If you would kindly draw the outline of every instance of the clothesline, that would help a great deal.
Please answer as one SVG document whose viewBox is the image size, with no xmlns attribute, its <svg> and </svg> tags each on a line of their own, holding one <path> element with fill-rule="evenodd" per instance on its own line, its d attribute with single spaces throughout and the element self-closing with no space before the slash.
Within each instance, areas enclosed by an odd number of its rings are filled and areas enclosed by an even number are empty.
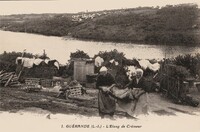
<svg viewBox="0 0 200 132">
<path fill-rule="evenodd" d="M 19 64 L 23 64 L 23 66 L 28 68 L 32 68 L 34 64 L 37 65 L 42 64 L 40 63 L 45 62 L 47 65 L 50 61 L 54 61 L 53 60 L 47 59 L 40 59 L 36 58 L 38 59 L 33 58 L 19 57 L 18 58 L 17 56 L 16 61 L 17 66 Z M 59 70 L 59 65 L 58 61 L 56 61 L 54 62 L 54 66 L 56 66 Z"/>
</svg>

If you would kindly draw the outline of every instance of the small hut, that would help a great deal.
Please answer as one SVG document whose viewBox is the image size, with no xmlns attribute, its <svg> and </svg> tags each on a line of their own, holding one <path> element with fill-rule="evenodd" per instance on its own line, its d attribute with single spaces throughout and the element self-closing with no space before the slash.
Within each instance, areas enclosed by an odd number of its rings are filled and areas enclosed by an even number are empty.
<svg viewBox="0 0 200 132">
<path fill-rule="evenodd" d="M 94 73 L 94 68 L 95 68 L 94 64 L 94 60 L 90 59 L 82 59 L 78 58 L 80 59 L 76 59 L 70 60 L 74 62 L 74 75 L 73 73 L 74 80 L 76 80 L 82 83 L 83 83 L 87 81 L 87 77 L 85 76 L 89 75 L 93 75 Z"/>
</svg>

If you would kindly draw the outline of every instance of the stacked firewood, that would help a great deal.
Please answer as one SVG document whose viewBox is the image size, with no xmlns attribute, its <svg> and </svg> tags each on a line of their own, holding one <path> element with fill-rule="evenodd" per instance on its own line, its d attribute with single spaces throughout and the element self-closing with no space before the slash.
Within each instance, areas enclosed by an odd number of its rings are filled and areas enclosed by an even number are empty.
<svg viewBox="0 0 200 132">
<path fill-rule="evenodd" d="M 15 72 L 6 72 L 2 70 L 1 72 L 0 70 L 0 85 L 5 87 L 10 86 L 15 86 L 19 84 L 18 79 L 18 78 Z"/>
</svg>

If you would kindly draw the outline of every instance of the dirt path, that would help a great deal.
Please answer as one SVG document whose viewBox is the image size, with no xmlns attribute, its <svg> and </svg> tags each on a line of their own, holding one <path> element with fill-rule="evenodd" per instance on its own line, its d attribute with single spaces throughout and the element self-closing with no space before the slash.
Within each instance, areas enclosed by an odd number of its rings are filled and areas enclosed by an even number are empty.
<svg viewBox="0 0 200 132">
<path fill-rule="evenodd" d="M 159 115 L 176 115 L 176 113 L 180 113 L 192 115 L 195 115 L 196 113 L 200 113 L 200 106 L 196 107 L 189 106 L 185 105 L 183 105 L 172 103 L 172 101 L 167 99 L 166 98 L 159 94 L 151 93 L 153 94 L 149 94 L 149 105 L 150 111 L 155 113 Z M 200 92 L 197 96 L 196 94 L 196 98 L 197 100 L 199 96 L 200 98 Z"/>
<path fill-rule="evenodd" d="M 34 107 L 49 111 L 52 113 L 74 114 L 78 114 L 88 116 L 98 116 L 97 101 L 97 95 L 98 91 L 94 89 L 88 89 L 87 92 L 88 94 L 83 98 L 85 99 L 60 99 L 56 97 L 57 95 L 56 93 L 48 92 L 40 91 L 42 92 L 31 93 L 27 93 L 22 90 L 18 88 L 0 88 L 0 111 L 7 111 L 16 112 L 20 110 L 29 108 L 30 107 Z M 176 115 L 176 113 L 181 113 L 185 114 L 194 115 L 198 112 L 200 112 L 200 106 L 196 107 L 175 104 L 163 97 L 158 94 L 154 93 L 150 93 L 149 96 L 149 112 L 155 113 L 159 115 Z M 123 112 L 117 111 L 116 114 L 118 116 L 124 117 L 125 113 Z M 199 92 L 196 96 L 200 98 Z M 91 97 L 89 98 L 87 100 L 87 97 Z"/>
</svg>

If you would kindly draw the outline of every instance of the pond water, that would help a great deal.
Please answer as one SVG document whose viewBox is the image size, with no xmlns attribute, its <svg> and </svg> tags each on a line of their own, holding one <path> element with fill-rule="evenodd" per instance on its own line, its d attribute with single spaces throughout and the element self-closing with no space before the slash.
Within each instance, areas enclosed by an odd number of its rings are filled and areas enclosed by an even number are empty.
<svg viewBox="0 0 200 132">
<path fill-rule="evenodd" d="M 116 49 L 121 52 L 123 52 L 127 58 L 132 59 L 132 58 L 149 59 L 155 58 L 156 59 L 161 59 L 165 57 L 165 55 L 168 59 L 170 57 L 174 57 L 180 54 L 191 54 L 200 53 L 200 47 L 196 47 L 174 46 L 169 46 L 153 45 L 149 45 L 128 43 L 121 43 L 103 42 L 85 41 L 67 38 L 60 37 L 46 36 L 26 33 L 22 33 L 6 31 L 0 31 L 0 53 L 3 53 L 4 51 L 9 52 L 14 51 L 18 52 L 22 52 L 25 48 L 27 53 L 28 52 L 35 54 L 43 54 L 43 52 L 44 48 L 48 56 L 52 59 L 56 59 L 62 64 L 66 64 L 68 61 L 70 57 L 70 53 L 73 52 L 77 50 L 82 50 L 87 53 L 91 57 L 92 57 L 100 51 L 112 51 L 110 50 Z"/>
</svg>

